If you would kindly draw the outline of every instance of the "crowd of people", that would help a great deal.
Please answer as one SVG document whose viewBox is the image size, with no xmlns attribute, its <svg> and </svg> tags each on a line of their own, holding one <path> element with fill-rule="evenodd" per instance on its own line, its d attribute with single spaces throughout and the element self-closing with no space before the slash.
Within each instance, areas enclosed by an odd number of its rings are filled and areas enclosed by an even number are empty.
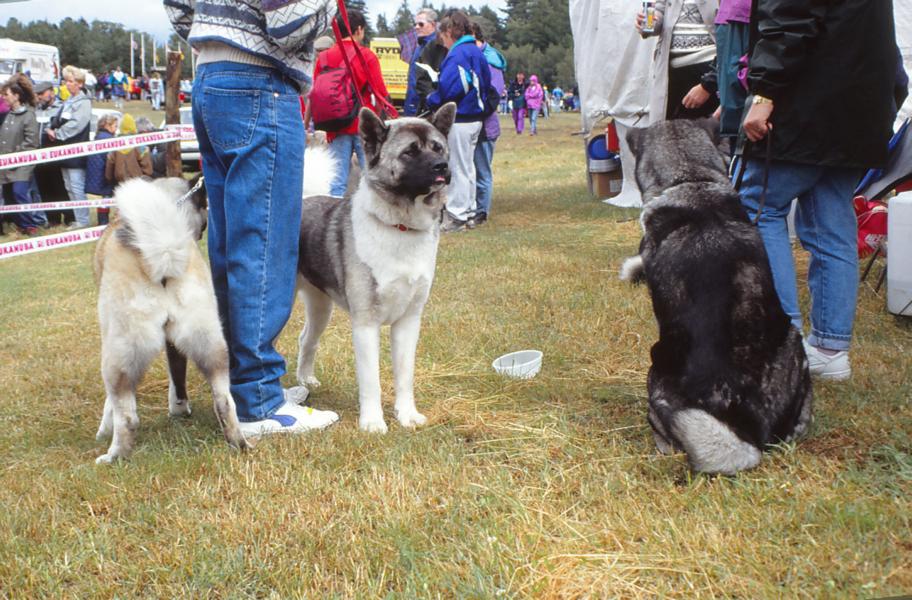
<svg viewBox="0 0 912 600">
<path fill-rule="evenodd" d="M 62 71 L 63 82 L 59 95 L 48 81 L 34 84 L 26 74 L 15 74 L 0 87 L 5 108 L 0 113 L 0 154 L 23 151 L 89 141 L 92 115 L 92 98 L 85 90 L 87 71 L 67 65 Z M 87 193 L 108 198 L 113 195 L 113 186 L 132 177 L 162 175 L 164 151 L 157 152 L 158 171 L 153 170 L 153 149 L 139 147 L 104 154 L 71 157 L 59 161 L 0 170 L 3 202 L 7 204 L 29 204 L 64 200 L 79 201 L 88 199 Z M 9 218 L 20 233 L 27 236 L 36 236 L 44 229 L 64 224 L 70 230 L 91 226 L 90 208 L 81 207 L 70 210 L 12 212 Z M 135 119 L 128 113 L 119 118 L 115 112 L 99 117 L 96 140 L 114 136 L 119 131 L 122 136 L 153 131 L 155 127 L 148 118 Z M 100 225 L 108 223 L 108 208 L 98 208 L 96 221 Z M 0 234 L 4 230 L 0 220 Z"/>
</svg>

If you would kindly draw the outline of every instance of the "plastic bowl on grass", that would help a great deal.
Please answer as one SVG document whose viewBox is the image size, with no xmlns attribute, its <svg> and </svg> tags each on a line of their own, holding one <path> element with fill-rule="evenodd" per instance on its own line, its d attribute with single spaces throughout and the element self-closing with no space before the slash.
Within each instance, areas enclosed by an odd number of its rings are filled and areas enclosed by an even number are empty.
<svg viewBox="0 0 912 600">
<path fill-rule="evenodd" d="M 543 357 L 543 352 L 536 350 L 523 350 L 504 355 L 494 360 L 492 366 L 497 373 L 510 377 L 520 379 L 529 379 L 533 377 L 540 371 Z"/>
</svg>

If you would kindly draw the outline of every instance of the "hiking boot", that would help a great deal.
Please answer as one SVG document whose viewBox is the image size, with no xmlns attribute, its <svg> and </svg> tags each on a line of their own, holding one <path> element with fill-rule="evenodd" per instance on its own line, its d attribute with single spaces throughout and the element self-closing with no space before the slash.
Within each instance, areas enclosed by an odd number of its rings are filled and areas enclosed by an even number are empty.
<svg viewBox="0 0 912 600">
<path fill-rule="evenodd" d="M 849 379 L 851 375 L 851 369 L 848 355 L 848 351 L 838 351 L 833 354 L 828 354 L 820 349 L 805 342 L 805 349 L 809 365 L 809 370 L 812 376 L 825 380 L 834 381 L 843 381 Z"/>
<path fill-rule="evenodd" d="M 287 400 L 271 416 L 263 420 L 248 422 L 240 422 L 240 428 L 245 437 L 258 437 L 266 435 L 286 433 L 301 433 L 314 430 L 325 429 L 339 420 L 338 414 L 332 411 L 323 411 L 314 409 L 310 407 L 300 406 Z"/>
</svg>

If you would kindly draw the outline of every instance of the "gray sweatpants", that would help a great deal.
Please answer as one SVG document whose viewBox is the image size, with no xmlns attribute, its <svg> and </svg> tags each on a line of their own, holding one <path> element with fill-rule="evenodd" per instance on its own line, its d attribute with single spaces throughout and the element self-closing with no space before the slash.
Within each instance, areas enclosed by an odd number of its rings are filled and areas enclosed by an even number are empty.
<svg viewBox="0 0 912 600">
<path fill-rule="evenodd" d="M 474 153 L 482 125 L 480 121 L 469 123 L 455 123 L 448 134 L 448 142 L 450 154 L 449 162 L 451 173 L 451 181 L 447 191 L 448 197 L 446 207 L 447 212 L 455 219 L 466 222 L 474 208 L 476 193 L 476 174 L 474 164 Z"/>
</svg>

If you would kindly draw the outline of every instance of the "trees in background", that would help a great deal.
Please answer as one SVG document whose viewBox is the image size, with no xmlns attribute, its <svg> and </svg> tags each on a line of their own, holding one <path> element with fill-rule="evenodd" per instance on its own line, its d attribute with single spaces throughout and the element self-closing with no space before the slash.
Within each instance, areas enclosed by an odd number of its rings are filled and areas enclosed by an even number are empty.
<svg viewBox="0 0 912 600">
<path fill-rule="evenodd" d="M 480 24 L 487 40 L 503 52 L 508 62 L 508 77 L 512 78 L 517 71 L 538 75 L 543 84 L 552 87 L 557 84 L 569 89 L 575 81 L 572 45 L 572 36 L 566 0 L 507 0 L 507 7 L 501 10 L 502 15 L 487 5 L 477 10 L 474 6 L 462 7 L 436 5 L 432 2 L 425 2 L 420 6 L 428 6 L 442 15 L 449 9 L 459 8 Z M 421 7 L 410 8 L 408 0 L 402 0 L 393 21 L 389 22 L 384 14 L 378 15 L 376 27 L 379 35 L 394 36 L 409 30 L 413 25 L 412 15 Z"/>
<path fill-rule="evenodd" d="M 98 73 L 108 71 L 120 65 L 128 73 L 130 60 L 130 33 L 137 45 L 134 51 L 134 63 L 136 74 L 140 75 L 141 63 L 139 46 L 143 32 L 125 29 L 121 24 L 105 21 L 95 20 L 90 23 L 83 19 L 66 18 L 56 24 L 43 20 L 24 24 L 15 18 L 10 18 L 4 26 L 0 26 L 0 37 L 55 46 L 60 52 L 61 66 L 73 65 Z M 153 51 L 157 51 L 157 65 L 162 68 L 167 64 L 163 47 L 154 48 L 151 35 L 145 34 L 146 70 L 151 69 L 153 64 Z M 189 51 L 187 45 L 173 33 L 167 45 L 172 49 L 178 48 L 187 55 Z M 190 60 L 184 60 L 182 78 L 191 78 Z"/>
</svg>

